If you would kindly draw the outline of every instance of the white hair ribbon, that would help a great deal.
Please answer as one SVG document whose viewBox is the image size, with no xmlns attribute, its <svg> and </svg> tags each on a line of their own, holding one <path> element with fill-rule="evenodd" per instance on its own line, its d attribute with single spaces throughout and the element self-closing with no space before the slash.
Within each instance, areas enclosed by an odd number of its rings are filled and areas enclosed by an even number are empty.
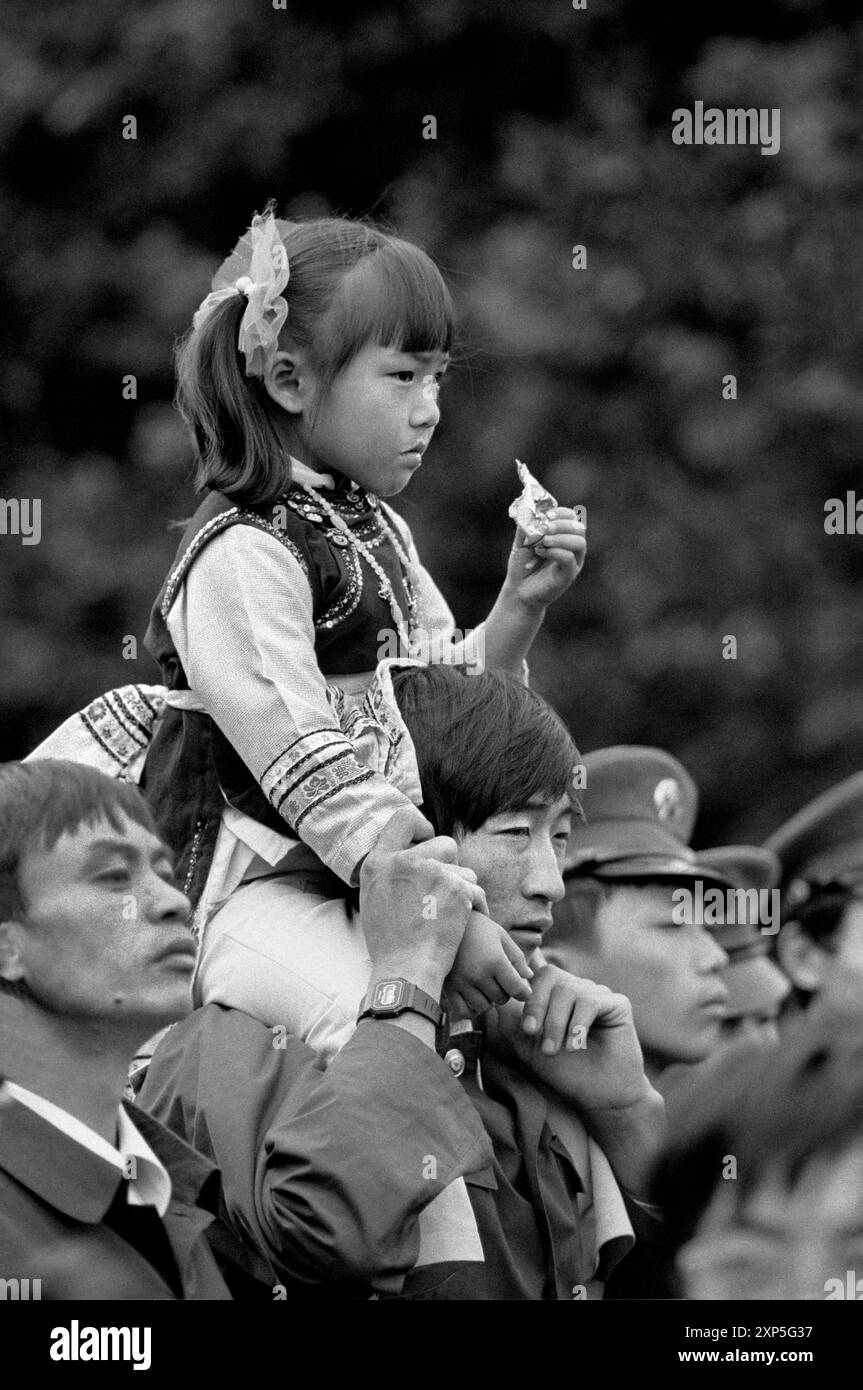
<svg viewBox="0 0 863 1390">
<path fill-rule="evenodd" d="M 245 355 L 247 376 L 262 376 L 277 349 L 279 334 L 288 316 L 288 306 L 282 294 L 289 280 L 289 263 L 280 228 L 270 203 L 264 213 L 255 216 L 250 227 L 213 277 L 212 288 L 194 315 L 193 327 L 196 331 L 210 316 L 219 303 L 236 294 L 244 294 L 248 300 L 238 336 L 238 350 Z"/>
</svg>

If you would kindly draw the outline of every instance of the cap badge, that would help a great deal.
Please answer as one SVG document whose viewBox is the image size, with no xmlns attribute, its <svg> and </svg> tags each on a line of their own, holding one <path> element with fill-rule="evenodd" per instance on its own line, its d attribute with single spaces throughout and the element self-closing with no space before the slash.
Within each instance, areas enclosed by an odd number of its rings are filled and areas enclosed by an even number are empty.
<svg viewBox="0 0 863 1390">
<path fill-rule="evenodd" d="M 788 909 L 795 909 L 800 907 L 812 897 L 812 885 L 805 879 L 798 877 L 789 882 L 785 891 L 785 904 Z"/>
<path fill-rule="evenodd" d="M 658 782 L 654 790 L 653 799 L 659 821 L 673 819 L 681 811 L 682 801 L 680 786 L 675 778 L 666 778 Z"/>
</svg>

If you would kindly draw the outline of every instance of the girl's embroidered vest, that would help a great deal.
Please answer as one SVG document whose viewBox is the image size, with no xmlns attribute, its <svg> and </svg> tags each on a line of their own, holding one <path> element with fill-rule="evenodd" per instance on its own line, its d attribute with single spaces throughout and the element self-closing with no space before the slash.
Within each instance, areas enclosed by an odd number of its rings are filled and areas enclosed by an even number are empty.
<svg viewBox="0 0 863 1390">
<path fill-rule="evenodd" d="M 168 612 L 192 564 L 209 541 L 232 525 L 250 526 L 277 539 L 301 566 L 311 585 L 317 663 L 324 676 L 370 672 L 377 666 L 381 629 L 391 630 L 394 621 L 388 602 L 378 593 L 379 579 L 305 489 L 294 486 L 271 507 L 260 509 L 242 508 L 220 493 L 210 492 L 187 525 L 172 567 L 153 606 L 144 644 L 161 666 L 163 682 L 172 690 L 188 690 L 188 681 L 166 623 Z M 178 880 L 194 905 L 199 900 L 209 870 L 225 802 L 282 834 L 291 829 L 272 807 L 254 777 L 217 725 L 206 713 L 169 708 L 149 749 L 140 786 L 152 809 L 161 834 L 176 855 Z M 327 498 L 358 537 L 368 544 L 391 583 L 403 613 L 408 612 L 408 597 L 400 561 L 379 520 L 380 503 L 371 495 L 349 484 L 327 494 Z"/>
</svg>

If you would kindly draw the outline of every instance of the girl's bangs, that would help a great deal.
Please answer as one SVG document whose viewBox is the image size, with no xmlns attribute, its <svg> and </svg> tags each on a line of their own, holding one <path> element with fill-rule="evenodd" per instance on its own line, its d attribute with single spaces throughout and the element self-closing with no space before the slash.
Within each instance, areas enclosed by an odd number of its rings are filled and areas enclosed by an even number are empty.
<svg viewBox="0 0 863 1390">
<path fill-rule="evenodd" d="M 376 250 L 345 276 L 334 306 L 336 321 L 332 326 L 341 340 L 339 356 L 346 362 L 367 344 L 374 343 L 408 353 L 449 353 L 453 339 L 454 313 L 449 292 L 438 270 L 428 256 L 418 248 L 401 241 L 391 241 Z"/>
</svg>

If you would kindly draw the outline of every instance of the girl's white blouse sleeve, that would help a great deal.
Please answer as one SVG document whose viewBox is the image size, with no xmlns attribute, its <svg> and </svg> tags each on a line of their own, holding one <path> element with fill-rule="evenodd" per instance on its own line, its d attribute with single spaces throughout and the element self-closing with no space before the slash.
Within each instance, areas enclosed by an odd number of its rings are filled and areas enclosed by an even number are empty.
<svg viewBox="0 0 863 1390">
<path fill-rule="evenodd" d="M 210 541 L 191 567 L 168 615 L 167 624 L 192 691 L 248 767 L 275 810 L 307 845 L 346 883 L 356 882 L 359 863 L 374 846 L 388 819 L 411 802 L 381 776 L 361 765 L 329 702 L 325 678 L 317 666 L 311 589 L 301 566 L 276 539 L 244 526 L 233 526 Z"/>
</svg>

